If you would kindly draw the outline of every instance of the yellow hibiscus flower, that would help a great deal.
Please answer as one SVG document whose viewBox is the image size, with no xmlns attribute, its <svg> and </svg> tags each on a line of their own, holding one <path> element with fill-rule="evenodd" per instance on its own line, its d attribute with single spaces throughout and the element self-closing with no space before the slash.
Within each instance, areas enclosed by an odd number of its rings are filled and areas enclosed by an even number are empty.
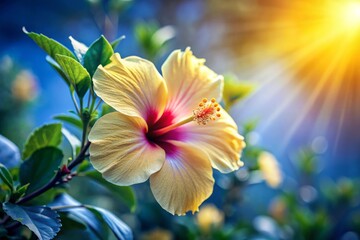
<svg viewBox="0 0 360 240">
<path fill-rule="evenodd" d="M 94 168 L 101 172 L 106 180 L 117 185 L 130 185 L 143 182 L 150 178 L 150 187 L 155 198 L 164 209 L 173 214 L 182 215 L 189 211 L 195 212 L 203 201 L 209 197 L 213 190 L 214 180 L 212 174 L 212 167 L 224 173 L 236 170 L 244 164 L 240 160 L 240 154 L 245 144 L 242 137 L 238 133 L 237 127 L 234 121 L 219 105 L 216 101 L 220 100 L 223 87 L 223 78 L 204 65 L 205 60 L 196 58 L 188 47 L 184 52 L 177 50 L 172 52 L 162 67 L 162 77 L 152 63 L 139 57 L 128 57 L 123 59 L 117 53 L 112 56 L 111 63 L 105 66 L 99 66 L 93 78 L 95 92 L 104 102 L 113 107 L 116 111 L 105 115 L 96 122 L 89 135 L 90 147 L 90 158 Z"/>
</svg>

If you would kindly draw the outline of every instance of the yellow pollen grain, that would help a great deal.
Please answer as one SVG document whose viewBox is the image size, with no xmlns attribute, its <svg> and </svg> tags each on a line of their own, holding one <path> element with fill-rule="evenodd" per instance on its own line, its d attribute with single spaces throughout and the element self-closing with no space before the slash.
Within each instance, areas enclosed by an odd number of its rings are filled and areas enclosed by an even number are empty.
<svg viewBox="0 0 360 240">
<path fill-rule="evenodd" d="M 193 121 L 197 122 L 200 125 L 206 125 L 209 121 L 213 121 L 220 117 L 222 115 L 219 113 L 221 109 L 215 98 L 211 98 L 209 102 L 207 98 L 203 98 L 196 109 L 193 110 Z"/>
</svg>

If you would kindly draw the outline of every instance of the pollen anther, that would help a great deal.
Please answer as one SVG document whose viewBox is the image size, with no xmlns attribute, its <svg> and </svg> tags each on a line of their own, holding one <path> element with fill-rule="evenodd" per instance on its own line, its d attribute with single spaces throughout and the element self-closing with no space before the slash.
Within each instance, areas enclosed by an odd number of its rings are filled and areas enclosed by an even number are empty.
<svg viewBox="0 0 360 240">
<path fill-rule="evenodd" d="M 219 112 L 221 109 L 215 98 L 213 98 L 209 101 L 205 98 L 204 97 L 200 103 L 199 103 L 197 108 L 193 110 L 193 120 L 195 121 L 200 125 L 205 125 L 211 120 L 213 121 L 222 116 Z"/>
</svg>

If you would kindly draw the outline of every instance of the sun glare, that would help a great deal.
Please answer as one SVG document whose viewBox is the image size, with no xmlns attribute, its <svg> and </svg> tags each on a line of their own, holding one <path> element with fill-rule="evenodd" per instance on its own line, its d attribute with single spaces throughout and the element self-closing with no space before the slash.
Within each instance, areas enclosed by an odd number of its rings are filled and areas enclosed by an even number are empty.
<svg viewBox="0 0 360 240">
<path fill-rule="evenodd" d="M 333 142 L 335 150 L 337 144 L 346 142 L 346 131 L 353 131 L 349 126 L 360 126 L 360 74 L 360 0 L 314 0 L 310 1 L 298 0 L 278 0 L 274 1 L 260 0 L 263 5 L 257 8 L 255 4 L 249 9 L 255 12 L 256 18 L 248 17 L 235 13 L 228 24 L 230 27 L 226 40 L 235 56 L 243 56 L 238 61 L 245 66 L 245 56 L 253 62 L 257 62 L 261 65 L 276 60 L 281 64 L 282 72 L 267 77 L 261 84 L 257 91 L 278 85 L 277 90 L 270 91 L 268 98 L 285 93 L 280 92 L 291 84 L 294 91 L 291 95 L 286 96 L 267 120 L 264 129 L 280 119 L 285 113 L 301 99 L 302 106 L 298 110 L 298 116 L 289 128 L 285 135 L 281 144 L 285 146 L 305 123 L 310 118 L 313 126 L 306 126 L 308 130 L 318 135 L 331 129 Z M 289 73 L 295 77 L 289 78 L 281 78 Z M 230 8 L 228 12 L 237 11 Z M 247 65 L 247 69 L 252 67 Z"/>
<path fill-rule="evenodd" d="M 352 2 L 345 4 L 345 5 L 340 13 L 341 13 L 341 17 L 343 20 L 344 25 L 349 28 L 355 28 L 360 27 L 360 2 Z"/>
</svg>

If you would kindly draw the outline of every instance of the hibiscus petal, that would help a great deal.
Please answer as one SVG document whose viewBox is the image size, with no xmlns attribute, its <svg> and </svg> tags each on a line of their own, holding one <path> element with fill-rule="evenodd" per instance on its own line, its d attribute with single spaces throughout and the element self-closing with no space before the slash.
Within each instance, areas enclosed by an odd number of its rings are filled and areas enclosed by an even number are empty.
<svg viewBox="0 0 360 240">
<path fill-rule="evenodd" d="M 91 143 L 90 148 L 90 160 L 95 169 L 102 173 L 104 178 L 110 182 L 119 185 L 130 185 L 143 182 L 147 180 L 151 174 L 159 171 L 165 160 L 165 153 L 163 149 L 156 145 L 148 142 L 144 134 L 147 130 L 147 126 L 144 120 L 138 117 L 131 117 L 117 112 L 113 112 L 104 116 L 97 121 L 90 132 L 89 139 Z"/>
<path fill-rule="evenodd" d="M 93 77 L 94 89 L 97 95 L 107 103 L 119 112 L 131 116 L 140 116 L 147 120 L 150 117 L 155 120 L 161 116 L 165 107 L 167 99 L 167 92 L 165 82 L 152 63 L 144 59 L 136 57 L 128 57 L 122 60 L 118 52 L 111 57 L 111 63 L 105 66 L 99 66 Z"/>
<path fill-rule="evenodd" d="M 183 215 L 188 211 L 197 212 L 200 204 L 210 196 L 213 190 L 214 180 L 212 176 L 212 168 L 207 156 L 201 151 L 189 145 L 176 141 L 168 141 L 174 145 L 175 152 L 167 155 L 163 166 L 160 171 L 150 176 L 150 183 L 151 189 L 155 198 L 164 209 L 173 214 Z"/>
<path fill-rule="evenodd" d="M 169 98 L 167 109 L 171 109 L 174 115 L 175 116 L 183 117 L 188 117 L 201 100 L 203 98 L 215 98 L 219 101 L 221 100 L 223 85 L 223 77 L 217 74 L 204 65 L 205 61 L 204 59 L 199 59 L 194 56 L 188 47 L 184 52 L 177 50 L 171 53 L 170 55 L 164 63 L 162 67 L 162 72 L 168 88 Z"/>
<path fill-rule="evenodd" d="M 205 125 L 199 125 L 194 122 L 182 126 L 179 130 L 180 131 L 184 132 L 185 136 L 184 141 L 200 148 L 208 154 L 213 167 L 223 173 L 227 173 L 236 170 L 244 164 L 240 160 L 241 152 L 245 145 L 244 138 L 238 134 L 238 130 L 236 124 L 232 118 L 221 107 L 221 117 L 214 121 L 210 121 Z"/>
</svg>

